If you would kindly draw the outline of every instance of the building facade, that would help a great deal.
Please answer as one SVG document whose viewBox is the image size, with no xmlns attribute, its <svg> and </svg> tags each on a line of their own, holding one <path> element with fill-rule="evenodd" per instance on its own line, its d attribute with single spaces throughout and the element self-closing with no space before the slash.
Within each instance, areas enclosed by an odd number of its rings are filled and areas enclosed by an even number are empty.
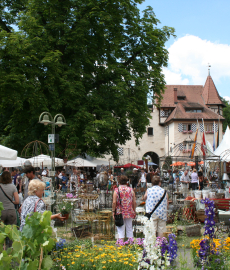
<svg viewBox="0 0 230 270">
<path fill-rule="evenodd" d="M 151 115 L 150 123 L 145 133 L 140 141 L 139 145 L 135 145 L 135 139 L 133 138 L 124 145 L 120 145 L 119 150 L 119 163 L 124 164 L 130 162 L 137 164 L 137 160 L 142 160 L 142 156 L 150 156 L 152 162 L 159 164 L 159 158 L 163 156 L 172 155 L 173 149 L 177 146 L 180 156 L 187 155 L 191 151 L 196 131 L 198 126 L 198 133 L 197 142 L 201 144 L 202 140 L 201 134 L 205 130 L 206 141 L 208 141 L 209 145 L 213 145 L 213 132 L 217 133 L 219 128 L 219 141 L 222 141 L 222 122 L 224 121 L 223 110 L 224 105 L 219 95 L 210 74 L 207 78 L 204 86 L 200 85 L 166 85 L 166 87 L 160 107 L 158 109 L 155 105 L 151 106 L 150 105 Z"/>
</svg>

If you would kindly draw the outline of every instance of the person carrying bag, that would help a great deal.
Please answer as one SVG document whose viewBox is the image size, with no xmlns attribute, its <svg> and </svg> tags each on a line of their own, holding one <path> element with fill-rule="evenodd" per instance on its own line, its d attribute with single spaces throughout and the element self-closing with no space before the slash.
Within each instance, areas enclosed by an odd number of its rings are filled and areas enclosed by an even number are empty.
<svg viewBox="0 0 230 270">
<path fill-rule="evenodd" d="M 135 194 L 132 188 L 128 187 L 127 184 L 128 179 L 126 175 L 121 175 L 119 178 L 119 188 L 115 188 L 113 196 L 113 202 L 112 207 L 114 215 L 114 221 L 117 229 L 118 237 L 119 239 L 124 240 L 125 235 L 125 233 L 127 238 L 131 238 L 133 237 L 133 233 L 132 222 L 136 215 L 135 208 L 136 210 L 136 201 Z"/>
<path fill-rule="evenodd" d="M 115 221 L 115 225 L 119 227 L 123 226 L 124 224 L 123 216 L 122 215 L 122 208 L 120 209 L 121 213 L 119 214 L 116 213 L 116 208 L 115 211 L 114 217 Z M 120 207 L 122 207 L 120 195 L 119 189 L 118 187 L 118 192 L 120 204 Z"/>
<path fill-rule="evenodd" d="M 165 190 L 161 187 L 161 180 L 159 176 L 155 175 L 154 174 L 153 181 L 153 187 L 148 189 L 147 190 L 145 194 L 143 199 L 146 200 L 146 212 L 145 216 L 153 222 L 153 226 L 156 232 L 157 236 L 162 237 L 164 236 L 164 232 L 166 232 L 167 211 L 168 207 L 168 195 Z"/>
<path fill-rule="evenodd" d="M 20 226 L 20 219 L 18 211 L 16 208 L 16 206 L 19 204 L 15 204 L 9 197 L 5 192 L 0 184 L 0 188 L 3 193 L 8 200 L 13 204 L 15 209 L 17 220 L 16 226 L 17 225 L 19 228 Z"/>
<path fill-rule="evenodd" d="M 166 195 L 166 189 L 165 191 L 159 202 L 155 205 L 154 209 L 149 213 L 145 213 L 145 216 L 149 219 L 150 219 L 155 210 L 156 210 L 161 203 L 164 199 Z"/>
</svg>

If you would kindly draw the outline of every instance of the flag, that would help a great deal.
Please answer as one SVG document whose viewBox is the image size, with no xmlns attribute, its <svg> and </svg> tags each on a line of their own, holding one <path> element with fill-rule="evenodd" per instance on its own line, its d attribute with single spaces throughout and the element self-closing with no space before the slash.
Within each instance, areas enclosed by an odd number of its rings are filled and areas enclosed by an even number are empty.
<svg viewBox="0 0 230 270">
<path fill-rule="evenodd" d="M 195 135 L 194 142 L 191 153 L 190 158 L 192 159 L 194 156 L 195 149 L 197 141 L 198 129 L 198 128 L 197 126 L 197 130 Z"/>
<path fill-rule="evenodd" d="M 203 132 L 202 141 L 201 145 L 201 149 L 203 153 L 203 156 L 207 155 L 206 154 L 206 143 L 205 136 L 205 132 Z"/>
<path fill-rule="evenodd" d="M 216 148 L 215 145 L 216 147 L 215 142 L 215 136 L 216 138 L 215 133 L 215 121 L 214 124 L 214 128 L 213 141 L 213 150 L 214 152 Z"/>
<path fill-rule="evenodd" d="M 219 122 L 220 118 L 218 121 L 218 126 L 217 137 L 217 141 L 216 148 L 218 148 L 219 144 Z"/>
</svg>

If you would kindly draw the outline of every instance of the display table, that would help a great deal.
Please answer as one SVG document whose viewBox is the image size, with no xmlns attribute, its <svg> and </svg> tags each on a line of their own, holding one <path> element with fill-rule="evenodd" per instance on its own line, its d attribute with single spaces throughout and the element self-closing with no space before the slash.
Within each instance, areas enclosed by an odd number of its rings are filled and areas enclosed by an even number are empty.
<svg viewBox="0 0 230 270">
<path fill-rule="evenodd" d="M 210 199 L 213 200 L 215 203 L 215 205 L 218 210 L 227 210 L 227 212 L 230 208 L 230 199 L 225 199 L 225 198 L 223 199 Z"/>
</svg>

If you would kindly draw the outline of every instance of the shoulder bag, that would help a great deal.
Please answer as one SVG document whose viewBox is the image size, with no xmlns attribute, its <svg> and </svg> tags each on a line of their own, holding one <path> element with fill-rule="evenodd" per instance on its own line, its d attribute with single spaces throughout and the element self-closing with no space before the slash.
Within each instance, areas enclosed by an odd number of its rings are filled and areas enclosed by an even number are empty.
<svg viewBox="0 0 230 270">
<path fill-rule="evenodd" d="M 116 210 L 115 208 L 115 213 L 114 217 L 115 221 L 115 225 L 118 227 L 120 227 L 124 225 L 124 222 L 122 214 L 122 210 L 121 208 L 121 212 L 120 214 L 116 214 Z M 120 207 L 122 206 L 121 203 L 121 201 L 119 189 L 118 187 L 118 192 L 120 203 Z"/>
<path fill-rule="evenodd" d="M 166 194 L 166 190 L 165 190 L 163 195 L 159 201 L 155 206 L 153 210 L 149 213 L 145 213 L 145 215 L 149 220 L 151 217 L 151 216 L 154 212 L 164 199 Z"/>
<path fill-rule="evenodd" d="M 17 210 L 18 209 L 15 209 L 16 213 L 17 220 L 17 224 L 15 224 L 19 227 L 21 223 L 20 220 L 19 214 Z M 13 202 L 5 192 L 0 184 L 0 187 L 3 193 L 14 205 L 15 208 L 15 204 Z"/>
<path fill-rule="evenodd" d="M 44 202 L 40 197 L 36 202 L 35 204 L 34 211 L 35 213 L 36 211 L 37 205 L 40 200 Z"/>
</svg>

